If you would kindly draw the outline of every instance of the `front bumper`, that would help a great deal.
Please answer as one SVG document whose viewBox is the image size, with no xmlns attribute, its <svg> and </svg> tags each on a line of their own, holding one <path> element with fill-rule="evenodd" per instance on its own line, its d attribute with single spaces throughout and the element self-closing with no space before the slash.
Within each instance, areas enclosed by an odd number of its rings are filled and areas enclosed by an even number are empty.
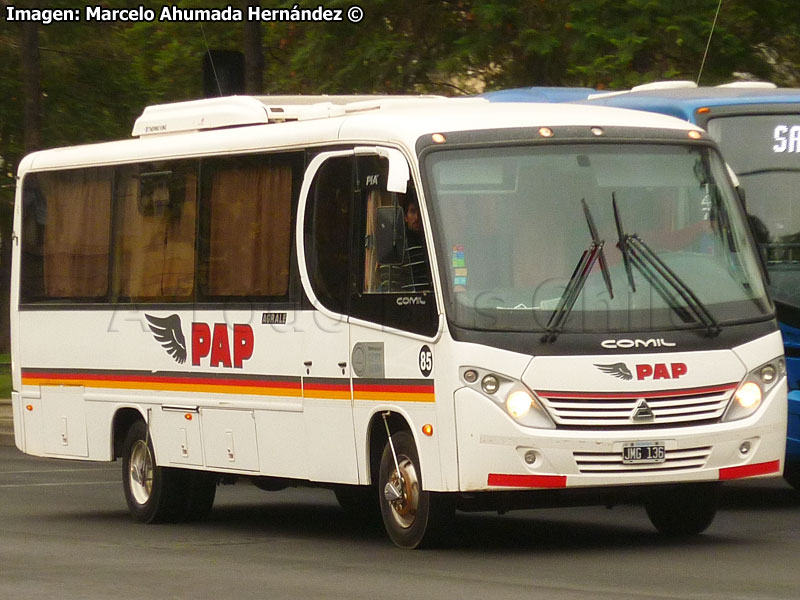
<svg viewBox="0 0 800 600">
<path fill-rule="evenodd" d="M 519 426 L 499 407 L 474 390 L 463 388 L 455 393 L 458 440 L 459 487 L 462 492 L 498 490 L 640 485 L 727 480 L 759 476 L 779 476 L 782 472 L 786 447 L 787 389 L 785 379 L 770 391 L 759 410 L 749 418 L 733 422 L 676 427 L 603 430 L 581 429 L 534 429 Z M 622 463 L 622 447 L 626 442 L 663 441 L 667 459 L 662 463 L 626 465 Z M 745 442 L 750 446 L 747 452 L 741 451 Z"/>
</svg>

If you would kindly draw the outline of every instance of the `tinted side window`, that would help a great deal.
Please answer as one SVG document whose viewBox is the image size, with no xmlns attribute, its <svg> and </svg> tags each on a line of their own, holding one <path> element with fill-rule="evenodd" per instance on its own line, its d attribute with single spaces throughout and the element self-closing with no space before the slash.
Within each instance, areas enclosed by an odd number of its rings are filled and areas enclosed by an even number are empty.
<svg viewBox="0 0 800 600">
<path fill-rule="evenodd" d="M 121 301 L 169 300 L 190 301 L 194 293 L 197 198 L 197 162 L 141 164 L 121 167 L 117 172 L 114 247 L 114 297 Z"/>
<path fill-rule="evenodd" d="M 330 310 L 343 314 L 347 312 L 347 297 L 349 270 L 349 248 L 351 221 L 353 157 L 336 157 L 325 162 L 317 173 L 311 187 L 305 214 L 304 232 L 307 270 L 316 296 Z"/>
<path fill-rule="evenodd" d="M 411 180 L 405 193 L 387 191 L 388 161 L 377 156 L 361 156 L 357 159 L 356 178 L 357 235 L 353 247 L 354 258 L 352 270 L 355 283 L 352 291 L 351 312 L 353 316 L 379 324 L 420 334 L 434 335 L 438 326 L 438 316 L 433 291 L 429 256 L 418 198 Z M 389 246 L 399 248 L 388 260 L 382 259 L 380 249 Z"/>
<path fill-rule="evenodd" d="M 249 297 L 283 297 L 288 295 L 292 233 L 293 163 L 281 157 L 260 156 L 213 160 L 204 164 L 204 201 L 206 213 L 203 222 L 203 247 L 201 269 L 204 296 L 212 298 Z"/>
<path fill-rule="evenodd" d="M 95 301 L 107 297 L 109 276 L 109 249 L 111 222 L 112 168 L 91 168 L 27 175 L 23 188 L 22 227 L 21 297 L 23 302 L 40 300 L 61 299 Z"/>
<path fill-rule="evenodd" d="M 361 293 L 419 293 L 431 291 L 430 268 L 418 200 L 413 187 L 413 183 L 409 181 L 407 192 L 403 194 L 385 190 L 385 184 L 388 168 L 388 161 L 377 157 L 359 157 L 358 170 L 362 192 L 362 205 L 363 214 L 361 234 L 364 241 L 364 264 Z M 379 228 L 379 211 L 396 210 L 398 218 L 402 213 L 402 220 L 394 224 L 393 238 L 404 247 L 402 260 L 393 264 L 382 263 L 378 255 L 377 235 Z"/>
</svg>

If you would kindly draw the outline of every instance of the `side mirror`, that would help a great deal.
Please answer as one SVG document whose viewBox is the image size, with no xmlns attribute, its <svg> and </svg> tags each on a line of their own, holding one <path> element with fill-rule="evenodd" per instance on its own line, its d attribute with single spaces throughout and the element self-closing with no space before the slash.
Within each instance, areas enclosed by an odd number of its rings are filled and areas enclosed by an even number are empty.
<svg viewBox="0 0 800 600">
<path fill-rule="evenodd" d="M 377 227 L 375 232 L 377 260 L 381 265 L 403 265 L 406 244 L 404 210 L 399 206 L 377 207 Z"/>
</svg>

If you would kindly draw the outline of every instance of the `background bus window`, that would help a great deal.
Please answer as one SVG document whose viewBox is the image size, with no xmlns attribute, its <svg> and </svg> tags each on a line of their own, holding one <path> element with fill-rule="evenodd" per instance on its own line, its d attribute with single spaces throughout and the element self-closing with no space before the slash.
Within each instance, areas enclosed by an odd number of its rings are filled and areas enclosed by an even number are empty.
<svg viewBox="0 0 800 600">
<path fill-rule="evenodd" d="M 122 299 L 138 300 L 151 299 L 191 300 L 194 288 L 197 199 L 197 163 L 160 163 L 123 167 L 118 174 L 117 189 L 115 248 L 115 296 Z"/>
<path fill-rule="evenodd" d="M 204 267 L 206 295 L 214 297 L 266 297 L 286 296 L 288 292 L 291 247 L 293 171 L 291 164 L 264 157 L 249 157 L 240 159 L 214 161 L 209 167 L 206 202 L 208 217 L 205 229 L 206 261 Z"/>
<path fill-rule="evenodd" d="M 353 164 L 352 156 L 329 158 L 320 168 L 316 175 L 310 191 L 305 214 L 304 230 L 307 271 L 315 294 L 322 304 L 332 311 L 342 314 L 347 312 L 347 294 L 349 278 L 349 247 L 350 242 Z"/>
<path fill-rule="evenodd" d="M 23 191 L 23 247 L 21 271 L 22 286 L 21 293 L 22 301 L 53 299 L 96 300 L 106 296 L 108 289 L 110 225 L 111 215 L 112 170 L 108 168 L 82 169 L 30 175 L 25 179 Z"/>
</svg>

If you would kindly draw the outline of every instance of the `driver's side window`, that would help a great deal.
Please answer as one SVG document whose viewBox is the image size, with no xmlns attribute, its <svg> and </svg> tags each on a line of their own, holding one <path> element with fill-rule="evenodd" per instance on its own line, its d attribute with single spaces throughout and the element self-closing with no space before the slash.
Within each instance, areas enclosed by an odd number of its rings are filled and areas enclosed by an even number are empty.
<svg viewBox="0 0 800 600">
<path fill-rule="evenodd" d="M 355 203 L 358 215 L 355 220 L 354 260 L 351 265 L 353 282 L 351 300 L 351 316 L 381 325 L 426 335 L 434 335 L 438 326 L 438 315 L 433 290 L 429 256 L 418 198 L 412 181 L 408 180 L 406 193 L 388 191 L 387 184 L 389 165 L 388 159 L 375 155 L 356 157 L 355 190 Z"/>
<path fill-rule="evenodd" d="M 376 157 L 361 157 L 359 161 L 359 176 L 362 188 L 363 212 L 364 265 L 361 292 L 365 294 L 386 293 L 419 293 L 431 291 L 430 268 L 418 200 L 411 181 L 405 194 L 387 191 L 385 184 L 388 165 L 386 160 Z M 388 260 L 379 250 L 381 243 L 380 236 L 385 236 L 384 246 L 390 245 L 397 249 L 397 257 Z"/>
</svg>

